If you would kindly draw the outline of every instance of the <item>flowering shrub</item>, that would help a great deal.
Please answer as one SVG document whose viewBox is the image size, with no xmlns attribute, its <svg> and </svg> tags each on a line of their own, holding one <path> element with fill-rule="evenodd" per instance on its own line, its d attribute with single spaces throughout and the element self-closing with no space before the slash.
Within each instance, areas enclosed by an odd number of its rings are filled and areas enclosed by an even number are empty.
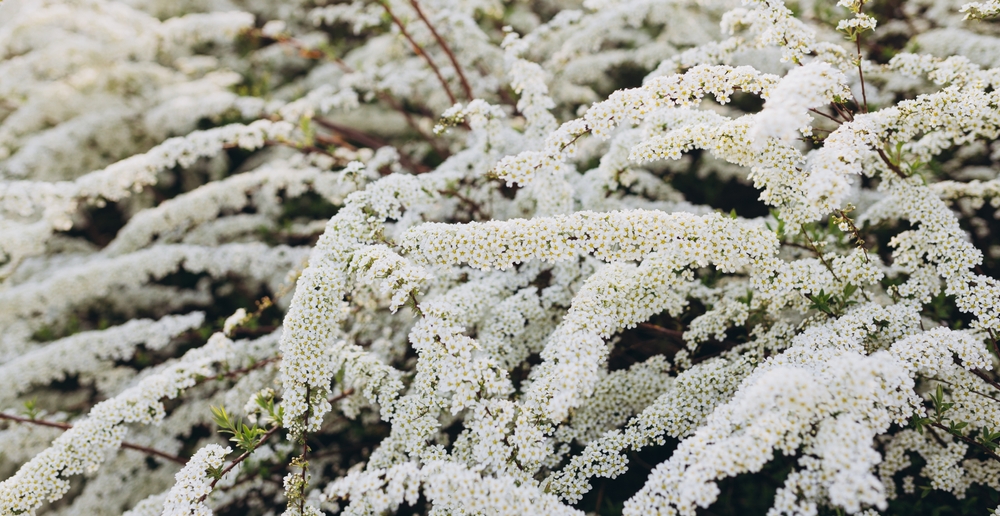
<svg viewBox="0 0 1000 516">
<path fill-rule="evenodd" d="M 935 1 L 627 0 L 387 0 L 262 2 L 247 0 L 5 0 L 0 6 L 0 474 L 0 514 L 175 515 L 233 514 L 769 514 L 986 514 L 1000 503 L 1000 171 L 1000 3 Z"/>
</svg>

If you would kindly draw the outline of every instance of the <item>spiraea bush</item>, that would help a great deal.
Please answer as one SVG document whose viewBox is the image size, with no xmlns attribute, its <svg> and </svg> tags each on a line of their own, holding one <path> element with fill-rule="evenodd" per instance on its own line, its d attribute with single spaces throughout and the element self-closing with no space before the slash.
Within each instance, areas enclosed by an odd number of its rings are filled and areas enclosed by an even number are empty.
<svg viewBox="0 0 1000 516">
<path fill-rule="evenodd" d="M 6 0 L 0 3 L 0 479 L 0 515 L 318 515 L 322 514 L 565 515 L 985 515 L 1000 504 L 1000 3 L 935 0 L 507 0 Z"/>
</svg>

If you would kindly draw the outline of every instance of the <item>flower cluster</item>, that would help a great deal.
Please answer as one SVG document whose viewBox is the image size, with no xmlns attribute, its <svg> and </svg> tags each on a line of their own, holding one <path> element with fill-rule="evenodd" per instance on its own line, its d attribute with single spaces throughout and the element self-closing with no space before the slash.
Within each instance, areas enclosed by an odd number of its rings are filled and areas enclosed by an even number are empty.
<svg viewBox="0 0 1000 516">
<path fill-rule="evenodd" d="M 514 0 L 246 1 L 4 0 L 0 5 L 0 380 L 0 513 L 175 515 L 553 514 L 695 515 L 701 510 L 779 515 L 928 513 L 954 507 L 993 510 L 1000 482 L 1000 38 L 990 18 L 1000 13 L 998 3 L 914 0 L 890 7 L 860 0 L 787 3 L 781 0 Z"/>
</svg>

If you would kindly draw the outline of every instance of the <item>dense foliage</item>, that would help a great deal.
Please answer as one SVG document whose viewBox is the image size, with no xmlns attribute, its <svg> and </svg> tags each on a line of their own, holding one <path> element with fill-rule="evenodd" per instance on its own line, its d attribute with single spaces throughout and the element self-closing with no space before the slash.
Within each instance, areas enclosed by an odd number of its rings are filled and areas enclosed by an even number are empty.
<svg viewBox="0 0 1000 516">
<path fill-rule="evenodd" d="M 561 514 L 644 515 L 988 514 L 1000 504 L 1000 140 L 1000 3 L 940 0 L 583 0 L 182 0 L 4 0 L 0 7 L 0 423 L 0 516 L 39 513 L 77 515 Z"/>
</svg>

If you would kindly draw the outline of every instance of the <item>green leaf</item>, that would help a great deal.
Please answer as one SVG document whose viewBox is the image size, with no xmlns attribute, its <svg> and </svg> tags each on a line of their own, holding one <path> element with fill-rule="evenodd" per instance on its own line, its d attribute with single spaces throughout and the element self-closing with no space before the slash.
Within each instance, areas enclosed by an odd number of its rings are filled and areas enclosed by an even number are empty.
<svg viewBox="0 0 1000 516">
<path fill-rule="evenodd" d="M 960 430 L 968 426 L 968 422 L 961 422 L 949 421 L 949 432 L 954 435 L 961 435 Z"/>
<path fill-rule="evenodd" d="M 209 467 L 206 471 L 207 475 L 215 480 L 220 480 L 222 476 L 223 466 L 217 467 Z"/>
<path fill-rule="evenodd" d="M 24 413 L 28 418 L 33 420 L 37 418 L 40 412 L 37 406 L 37 399 L 33 398 L 24 402 Z"/>
<path fill-rule="evenodd" d="M 212 406 L 211 409 L 213 416 L 213 420 L 218 427 L 220 427 L 219 433 L 235 433 L 234 426 L 223 406 L 219 407 Z"/>
<path fill-rule="evenodd" d="M 930 423 L 931 419 L 927 417 L 918 417 L 920 416 L 912 418 L 910 422 L 910 426 L 914 428 L 917 432 L 923 434 L 923 427 Z"/>
</svg>

